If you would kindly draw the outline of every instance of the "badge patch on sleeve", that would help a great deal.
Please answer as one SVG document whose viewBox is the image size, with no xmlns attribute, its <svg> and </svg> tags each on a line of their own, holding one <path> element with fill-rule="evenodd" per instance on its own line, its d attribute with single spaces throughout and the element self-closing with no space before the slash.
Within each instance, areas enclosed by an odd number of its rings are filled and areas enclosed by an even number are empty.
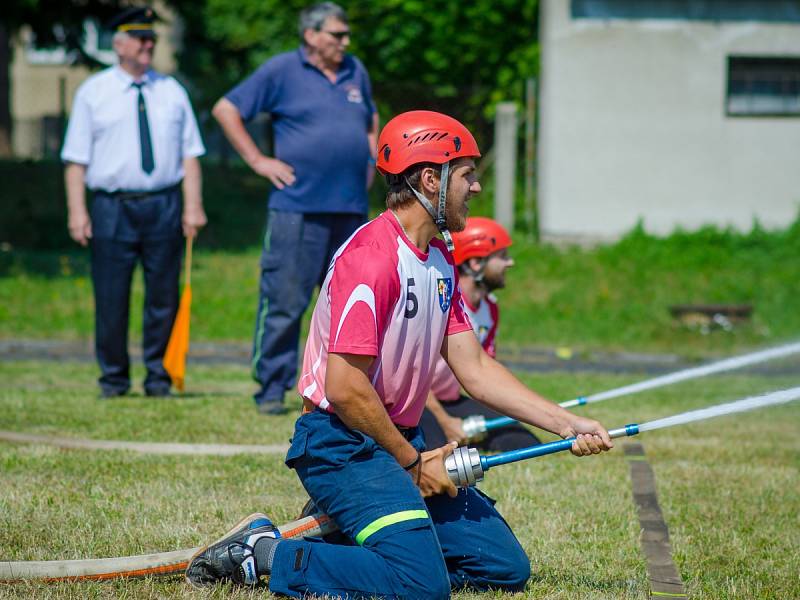
<svg viewBox="0 0 800 600">
<path fill-rule="evenodd" d="M 443 313 L 449 310 L 451 303 L 453 287 L 452 278 L 437 278 L 437 293 L 440 307 Z"/>
</svg>

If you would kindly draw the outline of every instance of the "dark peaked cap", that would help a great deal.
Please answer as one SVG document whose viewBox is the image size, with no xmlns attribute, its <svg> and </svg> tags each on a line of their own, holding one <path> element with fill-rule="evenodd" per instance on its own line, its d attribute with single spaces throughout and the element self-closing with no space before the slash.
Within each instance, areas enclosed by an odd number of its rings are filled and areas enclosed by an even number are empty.
<svg viewBox="0 0 800 600">
<path fill-rule="evenodd" d="M 154 21 L 159 18 L 151 7 L 131 7 L 120 13 L 111 19 L 107 24 L 107 28 L 119 32 L 124 32 L 134 36 L 143 37 L 155 37 L 153 26 Z"/>
</svg>

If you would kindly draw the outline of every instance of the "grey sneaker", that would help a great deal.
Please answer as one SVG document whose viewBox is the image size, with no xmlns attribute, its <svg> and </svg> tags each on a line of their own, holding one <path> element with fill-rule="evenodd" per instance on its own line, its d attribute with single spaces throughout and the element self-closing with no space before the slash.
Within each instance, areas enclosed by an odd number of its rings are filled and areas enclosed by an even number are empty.
<svg viewBox="0 0 800 600">
<path fill-rule="evenodd" d="M 265 514 L 254 513 L 241 521 L 218 540 L 200 549 L 190 560 L 185 575 L 187 582 L 196 587 L 203 587 L 227 581 L 242 585 L 256 585 L 259 581 L 254 552 L 254 546 L 258 540 L 265 537 L 280 538 L 280 533 Z"/>
</svg>

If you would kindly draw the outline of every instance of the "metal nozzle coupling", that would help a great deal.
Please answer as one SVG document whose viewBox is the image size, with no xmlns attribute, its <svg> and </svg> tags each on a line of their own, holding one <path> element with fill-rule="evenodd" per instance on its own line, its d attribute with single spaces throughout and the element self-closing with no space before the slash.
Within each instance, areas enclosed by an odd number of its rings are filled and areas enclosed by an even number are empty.
<svg viewBox="0 0 800 600">
<path fill-rule="evenodd" d="M 445 461 L 445 467 L 448 475 L 452 482 L 458 487 L 466 487 L 474 485 L 483 479 L 484 472 L 477 449 L 465 447 L 458 447 L 454 451 Z"/>
<path fill-rule="evenodd" d="M 485 438 L 487 430 L 485 417 L 482 415 L 475 415 L 464 418 L 462 421 L 462 428 L 465 434 L 470 441 L 479 441 Z"/>
</svg>

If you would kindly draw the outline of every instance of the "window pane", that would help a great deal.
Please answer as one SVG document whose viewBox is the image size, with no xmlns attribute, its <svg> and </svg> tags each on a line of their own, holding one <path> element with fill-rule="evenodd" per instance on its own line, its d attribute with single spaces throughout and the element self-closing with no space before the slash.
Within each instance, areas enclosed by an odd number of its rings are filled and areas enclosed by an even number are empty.
<svg viewBox="0 0 800 600">
<path fill-rule="evenodd" d="M 741 116 L 786 115 L 800 115 L 800 58 L 778 57 L 728 57 L 727 113 L 731 115 Z"/>
<path fill-rule="evenodd" d="M 614 19 L 668 19 L 691 20 L 730 21 L 800 22 L 800 3 L 796 0 L 571 0 L 571 13 L 573 18 Z"/>
</svg>

